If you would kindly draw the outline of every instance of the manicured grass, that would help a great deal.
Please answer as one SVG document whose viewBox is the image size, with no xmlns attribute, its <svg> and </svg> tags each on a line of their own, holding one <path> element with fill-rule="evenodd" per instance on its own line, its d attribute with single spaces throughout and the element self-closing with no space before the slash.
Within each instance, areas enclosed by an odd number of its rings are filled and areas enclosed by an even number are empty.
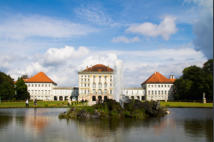
<svg viewBox="0 0 214 142">
<path fill-rule="evenodd" d="M 177 108 L 211 108 L 213 107 L 213 103 L 208 103 L 204 104 L 199 102 L 160 102 L 160 105 L 164 107 L 170 107 L 174 108 L 172 107 Z"/>
<path fill-rule="evenodd" d="M 39 108 L 64 108 L 68 107 L 68 102 L 66 101 L 39 101 L 37 102 L 37 106 L 34 106 L 33 102 L 31 100 L 29 103 L 29 107 L 32 108 L 36 107 Z M 23 108 L 27 107 L 25 105 L 25 101 L 19 101 L 15 102 L 1 102 L 0 104 L 0 108 Z M 72 105 L 75 106 L 81 106 L 85 104 L 74 102 L 72 102 Z"/>
<path fill-rule="evenodd" d="M 208 103 L 204 104 L 199 102 L 160 102 L 160 105 L 164 107 L 179 108 L 211 108 L 213 107 L 213 103 Z M 29 107 L 31 108 L 36 107 L 41 108 L 64 108 L 68 107 L 68 102 L 66 101 L 39 101 L 37 102 L 37 106 L 34 106 L 33 102 L 31 100 L 29 103 Z M 25 101 L 21 101 L 13 102 L 7 101 L 9 102 L 1 102 L 0 104 L 0 108 L 25 108 Z M 72 106 L 75 106 L 84 107 L 86 104 L 74 102 L 72 102 Z"/>
</svg>

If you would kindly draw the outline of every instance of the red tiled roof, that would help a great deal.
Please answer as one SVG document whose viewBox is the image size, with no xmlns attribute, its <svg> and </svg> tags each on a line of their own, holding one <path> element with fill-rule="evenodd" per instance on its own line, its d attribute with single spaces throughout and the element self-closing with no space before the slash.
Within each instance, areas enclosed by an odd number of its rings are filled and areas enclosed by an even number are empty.
<svg viewBox="0 0 214 142">
<path fill-rule="evenodd" d="M 113 69 L 109 67 L 102 64 L 97 64 L 93 66 L 88 68 L 88 67 L 84 70 L 82 71 L 85 72 L 113 72 Z"/>
<path fill-rule="evenodd" d="M 160 73 L 158 72 L 156 72 L 153 74 L 144 82 L 141 84 L 152 83 L 172 83 L 176 80 L 174 79 L 169 79 L 164 76 Z"/>
<path fill-rule="evenodd" d="M 39 72 L 39 73 L 28 79 L 24 79 L 25 82 L 30 83 L 52 83 L 57 84 L 55 82 L 48 77 L 45 73 L 41 72 Z"/>
</svg>

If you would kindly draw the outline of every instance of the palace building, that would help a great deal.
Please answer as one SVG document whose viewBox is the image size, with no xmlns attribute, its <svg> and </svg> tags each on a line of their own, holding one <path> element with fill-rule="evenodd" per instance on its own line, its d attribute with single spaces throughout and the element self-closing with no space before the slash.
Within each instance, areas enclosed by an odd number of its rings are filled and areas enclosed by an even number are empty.
<svg viewBox="0 0 214 142">
<path fill-rule="evenodd" d="M 81 101 L 81 100 L 88 101 L 90 105 L 93 104 L 94 104 L 98 101 L 103 101 L 107 99 L 112 99 L 113 89 L 114 83 L 113 85 L 114 80 L 113 75 L 114 70 L 111 68 L 102 64 L 97 64 L 91 67 L 87 67 L 85 70 L 78 72 L 78 76 L 79 82 L 78 80 L 79 88 L 79 93 L 78 100 Z"/>
<path fill-rule="evenodd" d="M 150 76 L 146 81 L 141 84 L 142 88 L 145 90 L 145 94 L 146 100 L 155 100 L 155 101 L 159 100 L 163 100 L 165 101 L 174 99 L 173 98 L 173 91 L 174 89 L 173 84 L 175 80 L 173 75 L 170 75 L 170 78 L 167 78 L 158 72 L 156 72 Z"/>
<path fill-rule="evenodd" d="M 77 100 L 78 96 L 78 89 L 74 87 L 69 88 L 63 87 L 57 87 L 57 84 L 44 73 L 43 72 L 39 72 L 39 73 L 28 79 L 24 79 L 25 83 L 27 86 L 28 91 L 30 94 L 31 99 L 34 100 L 34 99 L 46 101 L 61 100 L 61 101 L 70 99 L 75 100 Z"/>
<path fill-rule="evenodd" d="M 92 105 L 100 101 L 104 101 L 108 99 L 113 99 L 114 85 L 115 85 L 114 80 L 114 70 L 111 68 L 102 64 L 97 64 L 87 68 L 79 72 L 78 73 L 78 87 L 58 87 L 56 83 L 44 73 L 40 72 L 32 77 L 24 80 L 26 84 L 31 97 L 34 101 L 34 99 L 46 101 L 54 101 L 52 100 L 59 101 L 69 100 L 76 101 L 88 101 L 88 105 Z M 141 84 L 142 88 L 124 88 L 121 90 L 123 95 L 130 99 L 145 100 L 165 101 L 172 100 L 174 92 L 174 88 L 173 84 L 175 80 L 173 75 L 167 78 L 158 72 L 153 73 L 148 79 Z"/>
</svg>

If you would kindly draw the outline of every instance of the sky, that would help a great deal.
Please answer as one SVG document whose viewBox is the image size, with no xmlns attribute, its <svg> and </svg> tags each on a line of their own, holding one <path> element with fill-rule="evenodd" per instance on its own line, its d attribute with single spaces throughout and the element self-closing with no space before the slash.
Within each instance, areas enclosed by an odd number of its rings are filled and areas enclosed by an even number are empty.
<svg viewBox="0 0 214 142">
<path fill-rule="evenodd" d="M 137 87 L 155 72 L 159 72 L 168 77 L 172 73 L 177 79 L 181 76 L 184 68 L 192 65 L 196 65 L 202 67 L 204 62 L 213 57 L 213 0 L 127 0 L 29 0 L 0 0 L 0 71 L 7 73 L 16 80 L 19 77 L 26 74 L 30 77 L 41 71 L 45 73 L 60 86 L 78 86 L 78 72 L 89 66 L 97 64 L 103 64 L 115 68 L 117 62 L 122 63 L 123 81 L 124 87 Z"/>
</svg>

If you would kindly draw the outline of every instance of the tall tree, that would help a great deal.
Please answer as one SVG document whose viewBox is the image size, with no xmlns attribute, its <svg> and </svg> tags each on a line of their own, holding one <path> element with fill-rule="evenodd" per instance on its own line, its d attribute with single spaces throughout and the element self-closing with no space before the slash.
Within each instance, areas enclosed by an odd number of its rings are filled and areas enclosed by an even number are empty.
<svg viewBox="0 0 214 142">
<path fill-rule="evenodd" d="M 209 59 L 208 61 L 204 63 L 203 68 L 204 71 L 209 74 L 213 74 L 213 59 Z"/>
<path fill-rule="evenodd" d="M 12 100 L 15 94 L 14 87 L 14 82 L 12 78 L 8 75 L 4 74 L 6 73 L 0 72 L 0 94 L 1 100 Z"/>
<path fill-rule="evenodd" d="M 175 99 L 178 100 L 202 100 L 202 97 L 203 93 L 206 93 L 206 98 L 211 101 L 212 99 L 213 101 L 213 77 L 212 73 L 213 71 L 212 67 L 213 69 L 212 63 L 213 65 L 213 60 L 209 60 L 204 64 L 203 68 L 198 67 L 196 66 L 192 66 L 188 67 L 183 70 L 183 74 L 180 78 L 175 81 L 175 90 L 176 88 Z"/>
<path fill-rule="evenodd" d="M 16 92 L 15 96 L 16 100 L 23 100 L 30 99 L 30 95 L 28 91 L 27 90 L 27 86 L 22 78 L 18 78 L 17 82 L 16 80 L 15 88 Z"/>
</svg>

